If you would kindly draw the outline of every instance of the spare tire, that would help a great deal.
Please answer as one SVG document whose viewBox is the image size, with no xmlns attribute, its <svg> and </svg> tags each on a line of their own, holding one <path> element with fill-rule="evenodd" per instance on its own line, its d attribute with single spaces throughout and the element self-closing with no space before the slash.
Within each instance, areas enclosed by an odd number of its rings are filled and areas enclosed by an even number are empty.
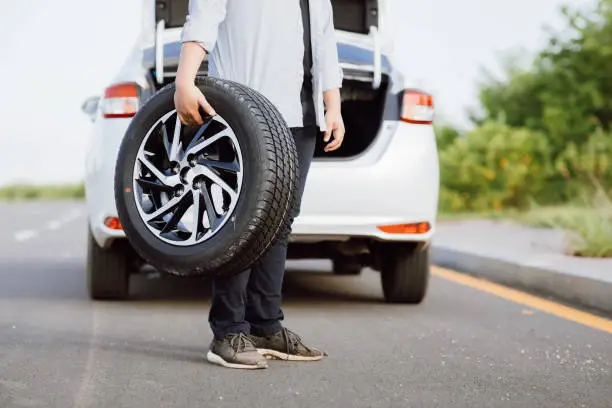
<svg viewBox="0 0 612 408">
<path fill-rule="evenodd" d="M 174 104 L 174 84 L 164 87 L 150 98 L 135 115 L 120 146 L 115 173 L 115 196 L 118 215 L 126 235 L 134 249 L 152 266 L 161 271 L 179 275 L 214 276 L 242 271 L 250 267 L 284 232 L 297 195 L 299 169 L 294 139 L 288 126 L 275 106 L 261 94 L 245 86 L 230 81 L 206 77 L 195 80 L 197 85 L 217 112 L 217 116 L 206 118 L 203 126 L 185 126 L 179 121 Z"/>
</svg>

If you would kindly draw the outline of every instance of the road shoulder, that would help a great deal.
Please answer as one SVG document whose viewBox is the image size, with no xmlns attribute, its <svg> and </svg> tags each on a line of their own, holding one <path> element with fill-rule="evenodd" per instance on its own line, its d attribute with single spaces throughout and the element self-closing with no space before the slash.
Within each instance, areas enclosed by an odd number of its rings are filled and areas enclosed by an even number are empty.
<svg viewBox="0 0 612 408">
<path fill-rule="evenodd" d="M 612 259 L 579 258 L 565 254 L 565 237 L 563 232 L 549 229 L 523 227 L 507 222 L 483 220 L 446 221 L 438 224 L 432 247 L 432 260 L 435 265 L 460 271 L 492 281 L 534 293 L 549 296 L 580 306 L 596 309 L 606 313 L 612 313 Z"/>
</svg>

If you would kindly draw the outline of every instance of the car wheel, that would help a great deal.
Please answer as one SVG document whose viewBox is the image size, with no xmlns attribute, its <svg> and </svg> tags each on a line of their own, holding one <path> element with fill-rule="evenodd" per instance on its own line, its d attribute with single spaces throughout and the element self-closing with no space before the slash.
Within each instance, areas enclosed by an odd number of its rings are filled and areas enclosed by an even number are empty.
<svg viewBox="0 0 612 408">
<path fill-rule="evenodd" d="M 118 213 L 126 235 L 138 254 L 155 268 L 172 274 L 209 276 L 240 272 L 250 267 L 274 242 L 288 226 L 289 215 L 296 198 L 299 171 L 294 139 L 285 121 L 273 104 L 256 91 L 234 82 L 207 77 L 197 79 L 196 83 L 217 112 L 217 116 L 205 118 L 203 126 L 182 126 L 174 106 L 174 85 L 169 85 L 158 92 L 143 105 L 131 122 L 120 148 L 115 174 L 115 195 Z"/>
<path fill-rule="evenodd" d="M 345 257 L 347 258 L 337 258 L 332 261 L 333 265 L 333 273 L 336 275 L 344 275 L 346 276 L 351 275 L 355 276 L 360 274 L 363 268 L 363 266 L 359 260 L 355 258 Z"/>
<path fill-rule="evenodd" d="M 429 250 L 415 250 L 413 247 L 404 245 L 390 245 L 386 249 L 382 265 L 381 276 L 381 280 L 384 297 L 387 302 L 409 303 L 416 304 L 421 303 L 427 292 L 430 273 Z"/>
<path fill-rule="evenodd" d="M 129 294 L 129 255 L 123 246 L 115 245 L 108 249 L 101 248 L 97 243 L 92 235 L 91 231 L 88 231 L 87 267 L 87 282 L 89 297 L 95 300 L 119 300 L 127 298 Z"/>
</svg>

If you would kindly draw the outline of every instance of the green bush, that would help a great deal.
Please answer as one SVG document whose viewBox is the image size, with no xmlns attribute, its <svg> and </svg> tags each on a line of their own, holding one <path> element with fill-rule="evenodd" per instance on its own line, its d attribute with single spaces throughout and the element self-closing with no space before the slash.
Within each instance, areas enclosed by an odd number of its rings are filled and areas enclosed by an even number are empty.
<svg viewBox="0 0 612 408">
<path fill-rule="evenodd" d="M 437 148 L 440 150 L 445 150 L 448 146 L 453 144 L 456 139 L 460 137 L 459 131 L 453 127 L 449 125 L 443 125 L 439 126 L 436 126 L 435 133 L 436 134 Z"/>
<path fill-rule="evenodd" d="M 513 62 L 506 66 L 504 78 L 500 79 L 490 76 L 479 84 L 480 114 L 471 115 L 476 128 L 463 137 L 449 127 L 437 128 L 441 170 L 440 211 L 447 216 L 462 214 L 499 215 L 521 214 L 534 205 L 541 208 L 527 212 L 529 223 L 572 230 L 579 239 L 574 243 L 575 254 L 586 256 L 612 256 L 612 130 L 612 70 L 608 69 L 612 62 L 612 0 L 596 0 L 592 9 L 562 9 L 566 24 L 564 29 L 550 37 L 548 43 L 527 67 Z"/>
<path fill-rule="evenodd" d="M 572 185 L 572 191 L 578 190 L 580 194 L 585 186 L 592 186 L 594 180 L 598 184 L 605 186 L 609 189 L 612 185 L 612 134 L 606 132 L 601 129 L 597 129 L 594 133 L 589 136 L 585 141 L 579 145 L 575 143 L 570 142 L 562 153 L 557 159 L 555 163 L 555 167 L 559 174 L 567 183 Z"/>
<path fill-rule="evenodd" d="M 521 209 L 527 207 L 533 197 L 537 197 L 543 189 L 546 180 L 552 170 L 549 155 L 549 146 L 547 140 L 543 134 L 525 129 L 516 129 L 499 122 L 486 122 L 462 137 L 456 138 L 453 143 L 440 152 L 441 181 L 440 202 L 440 210 L 449 212 L 484 211 L 492 210 L 501 211 L 507 208 Z"/>
<path fill-rule="evenodd" d="M 590 6 L 582 5 L 577 8 L 560 8 L 566 24 L 559 32 L 551 32 L 547 44 L 538 52 L 530 64 L 516 64 L 514 59 L 505 67 L 503 76 L 499 78 L 490 75 L 479 83 L 479 97 L 482 113 L 472 118 L 477 125 L 498 119 L 515 128 L 524 128 L 545 134 L 549 145 L 549 152 L 554 171 L 547 179 L 544 189 L 538 194 L 537 202 L 544 205 L 557 205 L 572 201 L 586 189 L 590 190 L 591 180 L 598 180 L 610 189 L 612 185 L 612 173 L 610 169 L 612 156 L 612 70 L 606 68 L 612 65 L 612 46 L 609 40 L 612 35 L 612 0 L 595 0 Z"/>
</svg>

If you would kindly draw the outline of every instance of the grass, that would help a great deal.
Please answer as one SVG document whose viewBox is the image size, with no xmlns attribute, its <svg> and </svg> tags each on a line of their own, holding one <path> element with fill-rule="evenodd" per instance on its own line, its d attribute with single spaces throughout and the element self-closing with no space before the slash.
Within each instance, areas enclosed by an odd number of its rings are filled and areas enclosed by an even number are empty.
<svg viewBox="0 0 612 408">
<path fill-rule="evenodd" d="M 14 184 L 0 187 L 0 200 L 9 201 L 23 201 L 46 200 L 83 200 L 85 195 L 84 184 L 53 185 Z"/>
<path fill-rule="evenodd" d="M 572 233 L 570 236 L 573 255 L 583 257 L 612 258 L 612 200 L 607 196 L 601 196 L 591 201 L 583 204 L 549 208 L 545 207 L 534 209 L 515 218 L 519 222 L 531 226 L 556 228 L 565 230 Z"/>
</svg>

